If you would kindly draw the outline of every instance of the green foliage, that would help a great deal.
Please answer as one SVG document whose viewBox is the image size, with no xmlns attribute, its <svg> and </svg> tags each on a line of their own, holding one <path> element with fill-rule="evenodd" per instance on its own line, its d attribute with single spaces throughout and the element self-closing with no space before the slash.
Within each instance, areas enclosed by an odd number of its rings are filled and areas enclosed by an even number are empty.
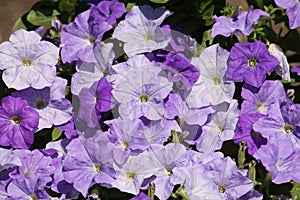
<svg viewBox="0 0 300 200">
<path fill-rule="evenodd" d="M 163 4 L 168 2 L 171 0 L 148 0 L 154 3 Z"/>
<path fill-rule="evenodd" d="M 52 141 L 54 141 L 58 139 L 59 137 L 60 139 L 60 135 L 61 136 L 63 132 L 59 130 L 59 129 L 55 127 L 52 131 Z"/>
<path fill-rule="evenodd" d="M 32 10 L 28 13 L 27 17 L 27 21 L 36 26 L 50 25 L 53 18 L 54 19 L 57 15 L 61 14 L 56 10 L 51 10 L 53 11 L 49 14 L 51 15 L 45 15 L 43 12 L 39 11 Z"/>
</svg>

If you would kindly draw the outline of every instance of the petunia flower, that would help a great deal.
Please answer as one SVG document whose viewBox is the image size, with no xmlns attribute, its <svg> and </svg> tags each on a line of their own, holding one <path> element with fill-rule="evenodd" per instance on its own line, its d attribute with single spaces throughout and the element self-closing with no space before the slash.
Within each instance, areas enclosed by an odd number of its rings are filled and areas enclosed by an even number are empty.
<svg viewBox="0 0 300 200">
<path fill-rule="evenodd" d="M 241 94 L 244 100 L 241 107 L 241 113 L 253 114 L 254 113 L 260 113 L 266 115 L 269 107 L 270 107 L 270 105 L 285 98 L 286 94 L 283 85 L 280 81 L 276 81 L 266 80 L 263 84 L 259 90 L 256 88 L 246 84 L 243 86 Z"/>
<path fill-rule="evenodd" d="M 300 26 L 300 18 L 299 14 L 300 10 L 300 2 L 297 0 L 275 0 L 276 5 L 284 9 L 286 9 L 286 11 L 289 21 L 289 25 L 291 29 L 295 29 Z"/>
<path fill-rule="evenodd" d="M 164 32 L 160 26 L 164 19 L 172 13 L 162 8 L 158 8 L 154 9 L 147 5 L 143 6 L 136 6 L 132 7 L 129 13 L 125 16 L 125 20 L 121 21 L 114 30 L 113 37 L 123 42 L 124 42 L 124 50 L 127 55 L 130 56 L 136 55 L 140 53 L 149 52 L 166 47 L 170 41 L 170 37 Z"/>
<path fill-rule="evenodd" d="M 13 88 L 17 90 L 26 89 L 24 88 L 32 87 L 36 89 L 40 89 L 51 86 L 55 80 L 56 74 L 56 68 L 55 66 L 58 60 L 59 49 L 53 44 L 47 41 L 41 41 L 41 37 L 36 32 L 32 31 L 29 32 L 25 30 L 21 29 L 13 33 L 10 37 L 10 41 L 3 42 L 0 46 L 0 69 L 4 70 L 2 78 L 5 83 L 9 88 Z"/>
<path fill-rule="evenodd" d="M 268 145 L 263 145 L 253 156 L 258 160 L 265 166 L 268 171 L 272 173 L 272 182 L 279 184 L 289 182 L 294 179 L 296 182 L 300 182 L 300 149 L 296 147 L 291 141 L 285 139 L 276 140 L 268 141 Z"/>
<path fill-rule="evenodd" d="M 279 63 L 276 57 L 272 56 L 268 51 L 265 45 L 262 42 L 259 41 L 251 43 L 248 42 L 243 44 L 237 43 L 231 48 L 228 64 L 227 76 L 235 81 L 240 81 L 244 80 L 246 83 L 258 88 L 262 85 L 266 77 L 266 72 L 272 72 L 276 67 Z"/>
<path fill-rule="evenodd" d="M 13 150 L 11 149 L 6 149 L 0 148 L 0 171 L 16 166 L 20 166 L 21 165 L 21 161 L 17 156 L 13 154 Z"/>
<path fill-rule="evenodd" d="M 230 18 L 223 16 L 219 16 L 221 17 L 214 16 L 214 20 L 216 21 L 212 28 L 212 37 L 214 37 L 218 35 L 222 35 L 227 37 L 235 33 L 235 34 L 239 34 L 250 35 L 252 31 L 252 27 L 257 24 L 259 19 L 267 17 L 269 17 L 269 14 L 259 9 L 254 9 L 251 5 L 249 11 L 245 12 L 237 12 L 239 13 L 231 18 Z"/>
<path fill-rule="evenodd" d="M 7 96 L 2 99 L 2 106 L 0 106 L 0 145 L 6 146 L 10 145 L 15 148 L 29 148 L 34 140 L 34 134 L 38 127 L 39 119 L 40 118 L 38 112 L 34 108 L 30 107 L 26 101 L 20 98 L 10 97 L 12 96 Z"/>
<path fill-rule="evenodd" d="M 193 101 L 193 99 L 189 99 L 195 93 L 196 97 L 202 98 L 206 98 L 206 102 L 210 102 L 213 106 L 221 103 L 225 101 L 230 102 L 233 96 L 235 90 L 235 86 L 232 80 L 231 80 L 226 76 L 227 66 L 227 61 L 229 56 L 229 52 L 221 47 L 218 43 L 203 50 L 200 57 L 192 59 L 192 64 L 198 68 L 201 74 L 196 84 L 192 89 L 191 94 L 190 92 L 187 102 Z M 202 93 L 199 92 L 201 86 L 206 88 L 202 90 L 204 90 L 205 96 L 201 97 Z M 197 85 L 203 81 L 204 86 L 201 85 L 203 84 Z M 194 99 L 194 101 L 197 101 L 200 103 L 198 100 Z"/>
</svg>

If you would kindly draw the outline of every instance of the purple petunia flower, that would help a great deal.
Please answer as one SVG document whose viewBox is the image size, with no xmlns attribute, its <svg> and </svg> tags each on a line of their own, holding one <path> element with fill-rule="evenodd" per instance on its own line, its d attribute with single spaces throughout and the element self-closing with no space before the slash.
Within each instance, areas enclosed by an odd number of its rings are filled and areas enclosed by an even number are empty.
<svg viewBox="0 0 300 200">
<path fill-rule="evenodd" d="M 140 53 L 149 52 L 166 47 L 170 40 L 170 36 L 168 35 L 159 27 L 165 18 L 171 14 L 171 13 L 163 8 L 158 8 L 154 9 L 147 5 L 142 6 L 134 6 L 130 11 L 125 17 L 125 20 L 121 21 L 115 29 L 113 35 L 113 37 L 123 42 L 124 42 L 124 51 L 128 56 L 132 56 Z"/>
<path fill-rule="evenodd" d="M 20 159 L 14 154 L 13 153 L 12 149 L 6 149 L 0 148 L 0 171 L 10 168 L 14 166 L 20 166 L 22 164 Z"/>
<path fill-rule="evenodd" d="M 300 2 L 297 0 L 275 0 L 276 5 L 284 9 L 286 9 L 286 12 L 289 19 L 289 25 L 291 29 L 295 29 L 300 26 L 300 18 L 299 14 L 300 10 Z"/>
<path fill-rule="evenodd" d="M 174 52 L 169 52 L 166 56 L 164 61 L 162 65 L 160 65 L 163 69 L 167 69 L 168 71 L 168 77 L 169 81 L 174 82 L 176 82 L 181 81 L 185 86 L 187 90 L 190 90 L 194 84 L 198 79 L 200 75 L 200 73 L 196 67 L 191 64 L 189 60 L 187 60 L 183 55 L 172 53 Z"/>
<path fill-rule="evenodd" d="M 251 85 L 256 87 L 260 87 L 265 79 L 267 72 L 272 72 L 276 67 L 279 63 L 276 57 L 272 56 L 268 51 L 265 45 L 262 42 L 258 41 L 250 44 L 249 42 L 242 44 L 237 43 L 231 48 L 228 64 L 227 76 L 235 81 L 240 81 L 244 80 L 247 83 Z"/>
<path fill-rule="evenodd" d="M 253 156 L 258 160 L 265 166 L 268 171 L 272 173 L 272 182 L 279 184 L 289 182 L 294 179 L 296 182 L 300 182 L 300 149 L 295 147 L 295 146 L 291 141 L 283 139 L 278 140 L 274 140 L 269 142 L 269 140 L 267 145 L 263 145 Z"/>
<path fill-rule="evenodd" d="M 224 16 L 219 16 L 221 17 L 214 16 L 214 20 L 216 21 L 212 28 L 212 36 L 214 37 L 217 35 L 222 35 L 227 37 L 234 33 L 239 34 L 250 35 L 252 31 L 252 26 L 257 24 L 259 19 L 266 17 L 269 17 L 269 14 L 259 9 L 255 9 L 254 10 L 252 6 L 250 6 L 250 10 L 247 12 L 238 12 L 238 14 L 232 18 L 228 18 Z"/>
<path fill-rule="evenodd" d="M 0 145 L 6 146 L 10 145 L 15 148 L 29 148 L 34 140 L 34 133 L 37 129 L 39 121 L 39 114 L 34 108 L 30 107 L 26 101 L 20 98 L 17 98 L 9 96 L 2 99 L 2 106 L 0 106 Z"/>
<path fill-rule="evenodd" d="M 253 130 L 253 124 L 257 121 L 264 116 L 265 115 L 263 115 L 259 113 L 255 113 L 251 114 L 242 114 L 239 118 L 237 129 L 233 138 L 234 143 L 246 142 L 249 154 L 254 155 L 255 152 L 259 149 L 261 145 L 265 145 L 267 143 L 267 139 L 262 136 L 261 133 L 257 132 Z"/>
<path fill-rule="evenodd" d="M 2 78 L 6 85 L 10 88 L 14 88 L 18 90 L 24 89 L 30 87 L 38 89 L 51 86 L 55 80 L 56 74 L 56 68 L 55 66 L 58 60 L 59 49 L 53 44 L 49 42 L 45 41 L 41 41 L 41 37 L 37 33 L 33 31 L 29 32 L 22 29 L 13 33 L 10 37 L 10 41 L 4 42 L 0 45 L 0 70 L 4 70 Z"/>
<path fill-rule="evenodd" d="M 151 198 L 144 193 L 142 192 L 140 193 L 134 197 L 129 200 L 149 200 L 153 199 Z"/>
</svg>

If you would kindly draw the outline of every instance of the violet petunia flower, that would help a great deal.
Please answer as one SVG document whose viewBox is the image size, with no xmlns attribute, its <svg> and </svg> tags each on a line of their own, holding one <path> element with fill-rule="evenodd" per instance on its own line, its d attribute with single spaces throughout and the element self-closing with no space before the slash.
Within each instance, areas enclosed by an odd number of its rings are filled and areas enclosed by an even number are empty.
<svg viewBox="0 0 300 200">
<path fill-rule="evenodd" d="M 10 97 L 12 96 L 7 96 L 2 99 L 2 106 L 0 106 L 0 145 L 6 146 L 10 145 L 15 148 L 29 148 L 32 144 L 34 140 L 34 134 L 37 130 L 40 117 L 38 113 L 34 108 L 30 107 L 26 101 L 20 98 Z"/>
<path fill-rule="evenodd" d="M 189 60 L 187 60 L 183 55 L 172 53 L 174 52 L 170 52 L 166 55 L 164 63 L 161 65 L 162 69 L 167 69 L 168 73 L 168 77 L 169 81 L 173 82 L 177 82 L 181 81 L 183 83 L 187 90 L 190 90 L 194 84 L 198 79 L 200 75 L 200 73 L 196 67 L 191 64 Z"/>
<path fill-rule="evenodd" d="M 0 173 L 3 170 L 16 166 L 20 166 L 22 164 L 20 159 L 14 154 L 12 149 L 6 149 L 0 148 Z"/>
<path fill-rule="evenodd" d="M 247 144 L 248 151 L 250 155 L 254 155 L 254 153 L 262 146 L 260 145 L 264 145 L 267 143 L 267 139 L 262 136 L 262 134 L 253 130 L 253 124 L 257 121 L 264 116 L 265 115 L 263 115 L 259 113 L 255 113 L 251 114 L 244 114 L 240 115 L 234 137 L 233 136 L 233 141 L 237 144 L 241 142 L 246 142 Z"/>
<path fill-rule="evenodd" d="M 248 42 L 243 44 L 236 43 L 231 49 L 228 64 L 227 76 L 235 81 L 240 81 L 244 80 L 246 83 L 258 88 L 262 85 L 266 77 L 266 72 L 272 72 L 276 67 L 279 63 L 276 57 L 272 56 L 268 51 L 265 45 L 261 41 L 258 41 L 251 43 Z"/>
<path fill-rule="evenodd" d="M 275 0 L 276 5 L 284 9 L 286 9 L 286 11 L 289 21 L 289 25 L 291 29 L 295 29 L 300 26 L 300 18 L 299 14 L 300 10 L 300 2 L 297 0 Z"/>
<path fill-rule="evenodd" d="M 16 91 L 12 96 L 20 97 L 24 99 L 28 102 L 30 106 L 34 107 L 37 112 L 39 113 L 40 117 L 38 128 L 40 130 L 44 128 L 50 128 L 54 125 L 60 125 L 68 122 L 72 117 L 72 106 L 70 101 L 65 98 L 65 93 L 67 82 L 67 80 L 59 77 L 56 77 L 55 81 L 51 87 L 47 87 L 42 89 L 38 89 L 28 88 L 20 91 Z"/>
<path fill-rule="evenodd" d="M 268 171 L 272 173 L 272 182 L 279 184 L 289 182 L 293 180 L 299 183 L 300 181 L 300 149 L 296 147 L 291 141 L 285 139 L 276 140 L 268 141 L 268 145 L 263 145 L 253 156 L 258 160 L 265 166 Z"/>
<path fill-rule="evenodd" d="M 114 30 L 113 37 L 123 42 L 124 42 L 124 50 L 127 55 L 130 56 L 136 55 L 140 53 L 149 52 L 166 47 L 170 40 L 170 36 L 165 33 L 160 26 L 164 19 L 172 13 L 162 8 L 158 8 L 154 9 L 147 5 L 143 6 L 136 6 L 132 7 L 129 13 L 125 16 L 125 20 L 121 21 Z"/>
<path fill-rule="evenodd" d="M 59 49 L 53 44 L 47 41 L 41 41 L 41 37 L 37 33 L 33 31 L 29 32 L 22 29 L 13 33 L 10 37 L 10 41 L 3 42 L 0 46 L 0 70 L 4 70 L 2 77 L 4 82 L 9 88 L 13 88 L 19 90 L 31 87 L 38 89 L 51 86 L 55 80 L 56 74 L 56 68 L 55 66 L 58 60 Z"/>
<path fill-rule="evenodd" d="M 212 37 L 214 37 L 218 35 L 222 35 L 226 37 L 230 36 L 232 34 L 238 34 L 250 35 L 252 32 L 252 27 L 257 24 L 259 19 L 267 17 L 269 17 L 269 14 L 259 9 L 255 9 L 254 10 L 252 6 L 250 6 L 250 10 L 247 12 L 237 12 L 239 13 L 231 18 L 230 18 L 223 16 L 219 16 L 221 17 L 214 16 L 214 20 L 216 21 L 212 28 Z"/>
</svg>

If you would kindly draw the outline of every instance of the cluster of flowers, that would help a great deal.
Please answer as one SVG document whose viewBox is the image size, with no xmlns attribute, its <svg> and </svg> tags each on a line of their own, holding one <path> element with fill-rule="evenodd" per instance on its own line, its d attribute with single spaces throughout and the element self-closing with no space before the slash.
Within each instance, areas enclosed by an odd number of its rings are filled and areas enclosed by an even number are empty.
<svg viewBox="0 0 300 200">
<path fill-rule="evenodd" d="M 11 35 L 10 40 L 0 45 L 0 66 L 3 84 L 15 90 L 11 95 L 3 98 L 0 108 L 0 199 L 54 199 L 49 191 L 59 194 L 57 199 L 76 199 L 80 194 L 85 197 L 96 195 L 89 189 L 96 184 L 136 195 L 133 199 L 153 199 L 141 191 L 147 191 L 163 200 L 173 195 L 189 199 L 262 199 L 262 195 L 255 190 L 255 177 L 251 170 L 238 168 L 236 162 L 219 151 L 224 141 L 231 140 L 245 148 L 246 143 L 250 154 L 272 174 L 272 181 L 278 184 L 293 181 L 300 182 L 300 106 L 289 99 L 281 82 L 277 80 L 266 80 L 267 73 L 276 72 L 285 80 L 290 81 L 290 70 L 285 56 L 279 47 L 273 44 L 266 45 L 260 41 L 235 44 L 229 52 L 218 44 L 207 47 L 197 56 L 198 46 L 192 38 L 172 30 L 170 26 L 162 23 L 172 12 L 162 8 L 153 9 L 149 6 L 133 6 L 127 14 L 124 4 L 114 0 L 92 5 L 90 9 L 78 15 L 72 23 L 62 26 L 59 48 L 50 42 L 41 39 L 38 32 L 19 30 Z M 251 7 L 248 12 L 239 12 L 234 18 L 216 17 L 212 32 L 213 38 L 217 35 L 250 34 L 260 18 L 269 17 L 268 13 Z M 48 143 L 45 149 L 28 150 L 34 142 L 34 133 L 54 126 L 63 131 L 66 138 Z M 76 73 L 72 76 L 71 91 L 74 96 L 72 103 L 66 98 L 67 80 L 56 75 L 59 55 L 62 63 L 76 63 Z M 239 110 L 239 102 L 233 98 L 235 91 L 235 82 L 244 82 L 241 93 L 243 101 Z M 276 3 L 292 15 L 294 7 L 277 0 Z M 300 25 L 299 21 L 291 20 L 293 29 Z M 112 33 L 111 37 L 106 37 L 107 33 Z"/>
</svg>

